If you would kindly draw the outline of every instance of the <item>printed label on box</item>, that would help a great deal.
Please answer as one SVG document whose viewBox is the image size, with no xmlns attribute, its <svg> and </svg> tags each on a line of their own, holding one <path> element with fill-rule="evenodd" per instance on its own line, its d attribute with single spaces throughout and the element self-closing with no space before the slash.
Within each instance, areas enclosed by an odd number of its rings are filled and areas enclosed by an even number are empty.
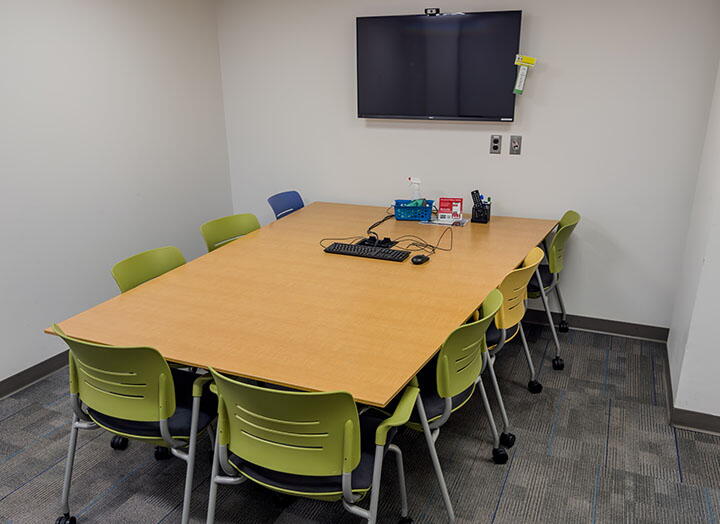
<svg viewBox="0 0 720 524">
<path fill-rule="evenodd" d="M 438 206 L 438 221 L 453 221 L 462 219 L 463 205 L 463 198 L 440 198 Z"/>
</svg>

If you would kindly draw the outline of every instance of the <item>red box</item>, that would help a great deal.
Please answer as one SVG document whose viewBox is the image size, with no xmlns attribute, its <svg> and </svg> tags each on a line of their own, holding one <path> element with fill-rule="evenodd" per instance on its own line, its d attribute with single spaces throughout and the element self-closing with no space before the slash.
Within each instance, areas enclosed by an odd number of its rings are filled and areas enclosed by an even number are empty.
<svg viewBox="0 0 720 524">
<path fill-rule="evenodd" d="M 454 221 L 462 219 L 463 205 L 463 198 L 443 198 L 445 197 L 439 199 L 438 208 L 438 221 Z"/>
</svg>

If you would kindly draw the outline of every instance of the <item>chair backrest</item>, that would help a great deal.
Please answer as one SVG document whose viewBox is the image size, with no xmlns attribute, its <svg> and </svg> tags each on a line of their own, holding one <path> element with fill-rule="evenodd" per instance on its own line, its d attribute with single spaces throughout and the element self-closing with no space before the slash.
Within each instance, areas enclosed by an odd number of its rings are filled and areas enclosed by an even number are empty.
<svg viewBox="0 0 720 524">
<path fill-rule="evenodd" d="M 358 412 L 352 396 L 344 392 L 317 393 L 313 392 L 291 392 L 259 387 L 231 379 L 211 369 L 218 393 L 218 431 L 221 445 L 227 445 L 230 451 L 243 459 L 271 470 L 292 474 L 319 476 L 339 475 L 353 471 L 360 462 L 360 430 Z"/>
<path fill-rule="evenodd" d="M 486 350 L 485 334 L 492 320 L 503 303 L 503 294 L 495 288 L 484 300 L 481 307 L 483 317 L 478 320 L 465 324 L 453 331 L 448 337 L 439 351 L 436 370 L 437 390 L 440 398 L 450 398 L 464 391 L 474 383 L 482 370 L 482 352 Z"/>
<path fill-rule="evenodd" d="M 128 258 L 114 265 L 111 272 L 121 292 L 125 292 L 141 284 L 180 266 L 187 262 L 178 247 L 168 246 L 143 252 Z"/>
<path fill-rule="evenodd" d="M 300 194 L 296 191 L 287 191 L 285 192 L 279 193 L 268 198 L 268 201 L 277 219 L 287 215 L 305 206 Z"/>
<path fill-rule="evenodd" d="M 547 254 L 550 272 L 554 274 L 558 273 L 563 269 L 564 265 L 565 245 L 568 238 L 575 228 L 580 220 L 580 214 L 571 210 L 566 212 L 560 220 L 558 229 L 552 240 Z"/>
<path fill-rule="evenodd" d="M 240 237 L 260 228 L 260 224 L 256 216 L 250 213 L 233 215 L 209 221 L 201 226 L 201 233 L 207 245 L 208 253 Z"/>
<path fill-rule="evenodd" d="M 496 328 L 503 329 L 508 329 L 518 324 L 524 316 L 526 310 L 524 301 L 527 297 L 527 286 L 537 267 L 544 257 L 544 252 L 539 247 L 534 247 L 526 257 L 520 267 L 508 273 L 498 289 L 502 292 L 504 299 L 503 304 L 495 318 Z"/>
<path fill-rule="evenodd" d="M 111 346 L 86 342 L 67 336 L 57 325 L 53 325 L 54 332 L 66 342 L 69 348 L 70 393 L 78 395 L 81 401 L 91 408 L 106 415 L 124 420 L 154 422 L 169 418 L 174 414 L 176 407 L 174 384 L 170 369 L 166 361 L 155 349 L 146 347 L 125 347 Z"/>
</svg>

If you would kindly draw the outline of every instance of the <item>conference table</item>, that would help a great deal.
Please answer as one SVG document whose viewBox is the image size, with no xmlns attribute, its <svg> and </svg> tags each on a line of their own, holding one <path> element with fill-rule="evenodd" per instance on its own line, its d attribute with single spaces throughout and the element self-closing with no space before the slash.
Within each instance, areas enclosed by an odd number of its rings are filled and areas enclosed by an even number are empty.
<svg viewBox="0 0 720 524">
<path fill-rule="evenodd" d="M 381 238 L 414 235 L 448 250 L 437 250 L 424 265 L 413 265 L 408 257 L 403 263 L 324 253 L 323 246 L 337 240 L 364 236 L 369 226 L 387 215 L 383 207 L 316 202 L 58 324 L 69 337 L 110 345 L 154 347 L 169 361 L 203 369 L 212 368 L 233 375 L 307 391 L 347 391 L 359 403 L 379 407 L 387 406 L 434 356 L 447 336 L 473 313 L 489 292 L 495 288 L 556 225 L 556 221 L 494 216 L 488 224 L 468 223 L 463 227 L 447 228 L 407 221 L 387 220 L 374 229 Z M 448 514 L 453 522 L 454 514 L 422 402 L 418 396 L 417 410 Z"/>
<path fill-rule="evenodd" d="M 169 361 L 206 369 L 210 367 L 230 374 L 309 391 L 348 391 L 359 403 L 385 407 L 435 354 L 446 337 L 474 312 L 480 303 L 556 225 L 557 221 L 494 216 L 488 224 L 469 223 L 452 229 L 452 251 L 437 251 L 426 264 L 413 265 L 409 258 L 401 263 L 324 253 L 320 240 L 365 235 L 368 226 L 386 215 L 382 207 L 317 202 L 58 324 L 71 337 L 108 345 L 154 347 Z M 375 229 L 381 237 L 417 235 L 434 245 L 445 228 L 416 222 L 388 220 Z M 440 247 L 449 247 L 451 235 L 445 234 Z"/>
</svg>

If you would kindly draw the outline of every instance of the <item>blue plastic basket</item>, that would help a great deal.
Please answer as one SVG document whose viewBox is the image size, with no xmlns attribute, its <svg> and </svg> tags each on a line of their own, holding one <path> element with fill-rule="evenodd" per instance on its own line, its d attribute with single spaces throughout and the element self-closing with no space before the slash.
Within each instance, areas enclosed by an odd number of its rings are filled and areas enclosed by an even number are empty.
<svg viewBox="0 0 720 524">
<path fill-rule="evenodd" d="M 426 200 L 426 206 L 407 206 L 408 203 L 412 202 L 412 200 L 395 200 L 394 211 L 396 220 L 415 221 L 431 221 L 434 200 Z"/>
</svg>

